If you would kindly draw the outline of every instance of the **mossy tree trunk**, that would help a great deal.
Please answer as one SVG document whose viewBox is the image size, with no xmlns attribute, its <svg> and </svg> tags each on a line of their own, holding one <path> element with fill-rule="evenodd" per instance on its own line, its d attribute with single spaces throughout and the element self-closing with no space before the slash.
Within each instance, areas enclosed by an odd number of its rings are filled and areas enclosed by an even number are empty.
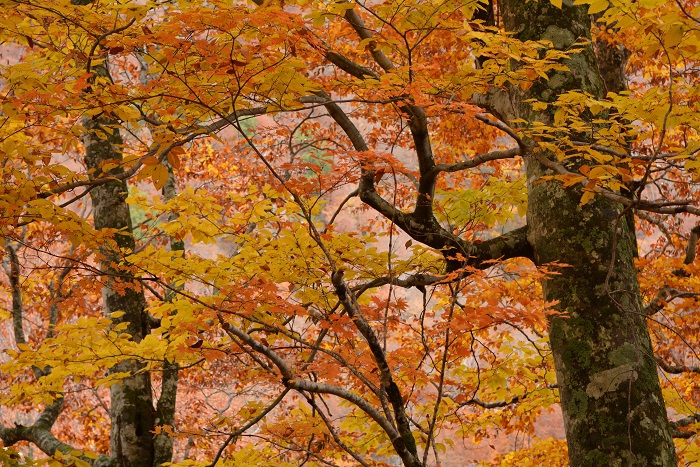
<svg viewBox="0 0 700 467">
<path fill-rule="evenodd" d="M 565 188 L 557 181 L 541 181 L 542 175 L 552 175 L 532 154 L 526 158 L 529 201 L 527 216 L 529 241 L 534 249 L 536 263 L 543 264 L 555 261 L 569 265 L 543 282 L 545 300 L 559 302 L 557 308 L 566 314 L 550 320 L 550 342 L 555 361 L 571 466 L 676 466 L 676 458 L 645 317 L 642 312 L 641 300 L 634 262 L 636 243 L 633 228 L 624 218 L 627 213 L 621 205 L 599 197 L 580 207 L 581 190 L 576 187 Z M 556 48 L 565 50 L 580 38 L 590 38 L 590 23 L 586 6 L 574 7 L 566 0 L 562 9 L 554 7 L 549 0 L 529 1 L 506 0 L 499 2 L 505 28 L 522 40 L 550 40 Z M 537 82 L 526 92 L 512 90 L 498 105 L 501 118 L 551 123 L 553 115 L 547 112 L 533 112 L 524 100 L 532 98 L 551 103 L 559 95 L 570 90 L 582 90 L 600 98 L 604 92 L 592 46 L 568 59 L 569 72 L 552 72 L 548 81 Z M 570 166 L 571 171 L 586 162 L 582 159 Z"/>
<path fill-rule="evenodd" d="M 131 273 L 123 265 L 123 251 L 132 251 L 135 245 L 129 207 L 126 203 L 127 185 L 124 181 L 114 180 L 96 187 L 90 192 L 93 208 L 94 225 L 97 230 L 112 234 L 113 244 L 105 245 L 102 249 L 101 269 L 103 284 L 103 301 L 104 313 L 116 323 L 127 323 L 126 332 L 138 343 L 148 332 L 145 311 L 145 299 L 142 290 Z M 142 365 L 135 361 L 124 361 L 111 368 L 110 372 L 124 372 L 132 374 L 110 388 L 111 400 L 111 428 L 110 451 L 120 467 L 153 466 L 154 452 L 153 433 L 155 425 L 155 415 L 149 372 L 140 372 Z M 87 132 L 84 138 L 86 151 L 85 161 L 91 172 L 91 177 L 103 177 L 102 167 L 106 162 L 119 163 L 122 159 L 121 150 L 122 140 L 116 127 L 109 119 L 88 119 L 84 122 Z M 118 167 L 109 171 L 108 176 L 118 176 L 123 170 Z M 112 317 L 114 312 L 124 312 L 121 317 Z"/>
</svg>

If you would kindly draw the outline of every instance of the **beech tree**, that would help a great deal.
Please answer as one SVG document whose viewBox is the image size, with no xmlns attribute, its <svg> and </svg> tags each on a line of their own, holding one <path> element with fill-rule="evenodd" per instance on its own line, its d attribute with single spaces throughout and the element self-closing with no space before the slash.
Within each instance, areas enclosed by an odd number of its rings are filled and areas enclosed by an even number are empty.
<svg viewBox="0 0 700 467">
<path fill-rule="evenodd" d="M 0 33 L 8 60 L 2 67 L 1 224 L 4 245 L 2 399 L 0 461 L 8 465 L 31 465 L 28 445 L 39 449 L 51 465 L 145 466 L 150 465 L 445 465 L 476 460 L 458 446 L 509 433 L 526 433 L 532 446 L 501 451 L 491 462 L 502 465 L 675 465 L 700 460 L 697 313 L 698 168 L 697 70 L 700 6 L 695 0 L 621 2 L 617 0 L 443 0 L 431 2 L 269 1 L 146 2 L 1 0 Z M 535 437 L 539 416 L 560 406 L 566 441 Z"/>
<path fill-rule="evenodd" d="M 543 183 L 543 177 L 559 173 L 565 175 L 572 170 L 585 173 L 584 166 L 593 165 L 575 152 L 567 166 L 559 164 L 556 156 L 545 148 L 529 147 L 526 139 L 520 144 L 526 159 L 528 186 L 527 241 L 532 246 L 535 263 L 544 264 L 557 261 L 571 266 L 543 282 L 544 299 L 558 301 L 558 309 L 568 312 L 566 318 L 558 317 L 550 319 L 549 333 L 572 465 L 676 465 L 675 453 L 636 276 L 634 261 L 637 251 L 634 222 L 625 213 L 635 207 L 637 191 L 629 199 L 613 193 L 597 197 L 581 206 L 579 192 L 553 181 Z M 509 92 L 509 108 L 495 110 L 508 123 L 514 119 L 551 124 L 556 121 L 555 109 L 548 106 L 537 112 L 525 103 L 531 97 L 546 104 L 569 91 L 585 92 L 595 98 L 602 98 L 605 86 L 590 43 L 564 62 L 568 70 L 554 72 L 546 82 L 536 83 L 524 93 Z M 580 38 L 590 38 L 587 8 L 555 7 L 546 2 L 536 6 L 513 2 L 502 2 L 503 25 L 520 39 L 549 40 L 556 49 L 567 50 Z M 592 144 L 588 134 L 571 135 Z"/>
</svg>

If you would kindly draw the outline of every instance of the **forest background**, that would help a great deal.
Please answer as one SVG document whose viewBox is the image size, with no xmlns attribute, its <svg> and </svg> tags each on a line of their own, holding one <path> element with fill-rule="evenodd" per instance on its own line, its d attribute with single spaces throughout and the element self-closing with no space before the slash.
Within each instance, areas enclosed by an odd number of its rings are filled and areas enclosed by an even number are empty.
<svg viewBox="0 0 700 467">
<path fill-rule="evenodd" d="M 699 90 L 700 5 L 694 0 L 618 0 L 230 1 L 0 0 L 0 103 L 0 221 L 3 268 L 0 323 L 0 461 L 5 465 L 151 466 L 160 465 L 465 465 L 471 461 L 499 465 L 693 465 L 700 462 L 698 270 Z"/>
</svg>

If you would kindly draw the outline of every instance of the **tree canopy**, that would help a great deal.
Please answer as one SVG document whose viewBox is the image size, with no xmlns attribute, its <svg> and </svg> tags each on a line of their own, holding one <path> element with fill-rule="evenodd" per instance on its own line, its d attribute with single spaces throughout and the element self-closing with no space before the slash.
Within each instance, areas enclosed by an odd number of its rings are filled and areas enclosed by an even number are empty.
<svg viewBox="0 0 700 467">
<path fill-rule="evenodd" d="M 195 0 L 122 2 L 118 0 L 0 0 L 0 222 L 2 261 L 0 324 L 0 462 L 4 465 L 185 466 L 385 465 L 446 466 L 482 462 L 498 465 L 689 465 L 700 461 L 700 327 L 697 243 L 700 232 L 700 157 L 700 4 L 695 0 L 374 0 Z"/>
</svg>

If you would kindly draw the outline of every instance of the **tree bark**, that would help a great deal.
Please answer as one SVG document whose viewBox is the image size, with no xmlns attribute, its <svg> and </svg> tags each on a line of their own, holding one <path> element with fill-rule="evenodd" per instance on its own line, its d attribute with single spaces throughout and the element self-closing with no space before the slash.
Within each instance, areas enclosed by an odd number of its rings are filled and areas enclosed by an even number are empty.
<svg viewBox="0 0 700 467">
<path fill-rule="evenodd" d="M 161 393 L 156 406 L 156 418 L 155 423 L 160 426 L 169 426 L 174 427 L 179 373 L 179 363 L 165 359 L 163 365 Z M 154 465 L 159 465 L 163 463 L 172 461 L 173 451 L 173 437 L 166 432 L 162 432 L 154 438 L 154 446 L 155 452 Z M 162 190 L 163 198 L 168 201 L 177 197 L 177 190 L 173 168 L 167 164 L 169 174 L 168 180 Z M 183 254 L 185 249 L 184 241 L 170 237 L 170 247 L 171 251 Z M 172 283 L 165 296 L 166 300 L 171 301 L 177 296 L 176 291 L 183 287 Z M 176 218 L 178 214 L 172 213 L 169 220 Z"/>
<path fill-rule="evenodd" d="M 570 265 L 543 281 L 544 298 L 549 301 L 558 301 L 557 309 L 564 314 L 550 319 L 550 343 L 554 356 L 571 466 L 676 466 L 676 456 L 653 355 L 649 333 L 642 309 L 634 262 L 636 240 L 623 206 L 600 197 L 580 207 L 581 190 L 575 187 L 565 188 L 558 181 L 542 181 L 542 176 L 553 174 L 531 154 L 526 156 L 529 201 L 527 216 L 529 241 L 533 247 L 537 265 L 556 261 Z M 581 38 L 590 38 L 590 23 L 586 6 L 574 7 L 566 0 L 562 9 L 554 7 L 549 0 L 529 1 L 506 0 L 499 2 L 505 28 L 522 40 L 550 40 L 557 49 L 564 50 Z M 501 117 L 551 123 L 554 112 L 533 112 L 525 99 L 553 102 L 561 93 L 576 89 L 602 98 L 603 86 L 592 46 L 566 60 L 569 72 L 551 72 L 548 81 L 537 81 L 526 93 L 513 88 L 507 95 L 507 105 L 499 104 Z M 569 168 L 575 172 L 587 161 L 580 159 Z M 555 157 L 550 154 L 540 152 L 540 157 Z"/>
<path fill-rule="evenodd" d="M 128 191 L 126 182 L 116 180 L 96 187 L 90 193 L 93 206 L 94 225 L 97 230 L 111 233 L 114 244 L 102 247 L 101 271 L 103 275 L 103 301 L 104 313 L 116 323 L 127 323 L 126 331 L 134 341 L 139 342 L 147 331 L 144 294 L 134 277 L 123 265 L 122 251 L 133 251 L 135 243 L 129 208 L 125 201 Z M 115 365 L 110 372 L 124 372 L 132 374 L 110 388 L 111 398 L 111 428 L 110 451 L 120 467 L 153 466 L 154 453 L 153 436 L 155 420 L 150 374 L 142 371 L 141 363 L 127 360 Z M 85 161 L 93 177 L 118 174 L 122 171 L 121 167 L 114 168 L 106 174 L 102 174 L 102 165 L 107 162 L 119 163 L 122 159 L 121 148 L 123 143 L 115 124 L 108 119 L 99 118 L 83 121 L 87 132 L 84 138 L 86 153 Z M 118 318 L 111 315 L 119 310 L 125 314 Z"/>
</svg>

